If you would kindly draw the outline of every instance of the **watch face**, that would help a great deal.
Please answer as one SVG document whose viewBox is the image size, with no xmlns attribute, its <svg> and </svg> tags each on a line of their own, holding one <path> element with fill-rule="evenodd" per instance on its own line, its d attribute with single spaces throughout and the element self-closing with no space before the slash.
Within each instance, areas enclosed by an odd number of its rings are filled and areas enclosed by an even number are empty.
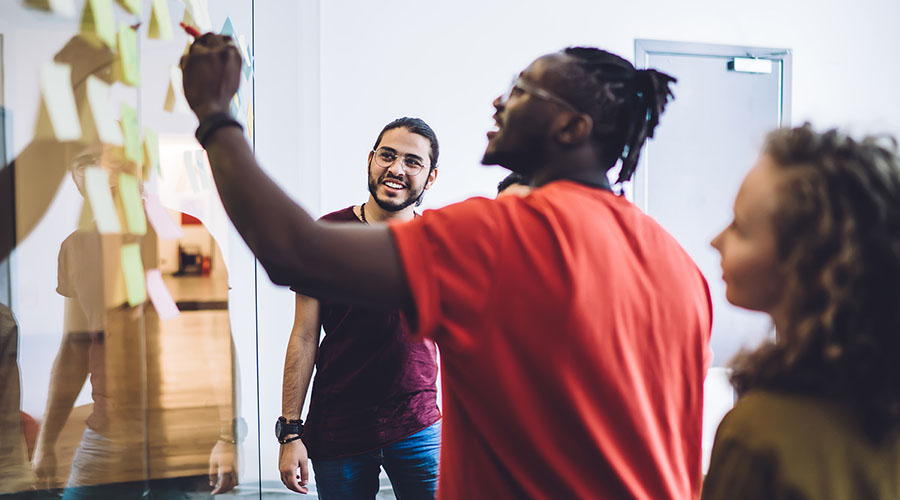
<svg viewBox="0 0 900 500">
<path fill-rule="evenodd" d="M 275 426 L 275 430 L 276 438 L 281 439 L 282 435 L 282 424 L 281 419 L 277 420 Z"/>
</svg>

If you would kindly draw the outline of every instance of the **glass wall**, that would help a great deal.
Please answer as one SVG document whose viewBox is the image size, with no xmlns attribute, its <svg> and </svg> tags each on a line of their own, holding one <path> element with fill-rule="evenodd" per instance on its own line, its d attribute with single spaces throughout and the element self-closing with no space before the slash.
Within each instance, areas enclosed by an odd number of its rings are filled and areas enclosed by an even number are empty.
<svg viewBox="0 0 900 500">
<path fill-rule="evenodd" d="M 3 0 L 0 12 L 0 152 L 4 161 L 0 177 L 0 432 L 0 495 L 42 498 L 206 498 L 214 494 L 260 497 L 254 258 L 230 227 L 215 191 L 206 154 L 193 138 L 196 120 L 185 105 L 177 63 L 190 39 L 177 23 L 234 35 L 245 59 L 244 81 L 231 109 L 253 139 L 252 0 L 151 0 Z"/>
</svg>

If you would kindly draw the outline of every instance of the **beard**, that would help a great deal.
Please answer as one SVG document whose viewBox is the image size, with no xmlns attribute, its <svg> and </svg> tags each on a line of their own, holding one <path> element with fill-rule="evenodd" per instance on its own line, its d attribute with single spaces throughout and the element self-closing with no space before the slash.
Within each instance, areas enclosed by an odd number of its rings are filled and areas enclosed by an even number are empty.
<svg viewBox="0 0 900 500">
<path fill-rule="evenodd" d="M 424 198 L 425 188 L 424 183 L 417 192 L 412 190 L 409 182 L 397 180 L 397 182 L 401 183 L 407 186 L 406 197 L 401 199 L 388 198 L 384 199 L 378 196 L 378 187 L 387 177 L 388 173 L 386 169 L 378 179 L 374 178 L 371 165 L 370 163 L 369 169 L 368 190 L 372 197 L 381 209 L 390 212 L 398 212 L 412 205 L 419 206 Z M 396 180 L 392 176 L 391 179 Z"/>
<path fill-rule="evenodd" d="M 531 137 L 520 137 L 517 145 L 503 145 L 504 139 L 502 130 L 488 145 L 481 161 L 482 165 L 499 165 L 512 171 L 531 176 L 538 165 L 542 163 L 548 155 L 542 137 L 537 134 L 531 134 Z"/>
</svg>

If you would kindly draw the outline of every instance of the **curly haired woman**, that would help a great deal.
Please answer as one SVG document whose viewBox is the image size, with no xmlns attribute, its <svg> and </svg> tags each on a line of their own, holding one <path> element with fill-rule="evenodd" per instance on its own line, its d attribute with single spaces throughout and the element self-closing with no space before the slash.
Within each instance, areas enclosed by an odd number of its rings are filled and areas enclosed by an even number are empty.
<svg viewBox="0 0 900 500">
<path fill-rule="evenodd" d="M 702 499 L 870 499 L 900 499 L 900 294 L 900 164 L 896 141 L 886 145 L 871 137 L 858 142 L 834 130 L 819 134 L 808 126 L 774 131 L 768 138 L 762 156 L 744 180 L 734 204 L 734 220 L 711 244 L 720 252 L 727 299 L 737 306 L 769 313 L 776 328 L 776 340 L 734 358 L 732 380 L 741 400 L 719 425 Z"/>
</svg>

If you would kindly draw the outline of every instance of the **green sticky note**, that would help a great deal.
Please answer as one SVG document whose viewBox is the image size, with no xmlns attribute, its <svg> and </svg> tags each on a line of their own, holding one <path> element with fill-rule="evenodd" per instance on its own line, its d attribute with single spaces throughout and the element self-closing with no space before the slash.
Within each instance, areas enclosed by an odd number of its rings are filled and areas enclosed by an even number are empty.
<svg viewBox="0 0 900 500">
<path fill-rule="evenodd" d="M 133 14 L 137 15 L 141 15 L 141 0 L 117 0 L 118 3 Z"/>
<path fill-rule="evenodd" d="M 112 0 L 87 0 L 82 14 L 81 27 L 82 32 L 96 35 L 107 45 L 111 48 L 115 49 L 116 45 L 116 34 L 112 4 Z"/>
<path fill-rule="evenodd" d="M 123 245 L 121 249 L 121 259 L 129 305 L 136 306 L 145 302 L 147 298 L 144 272 L 141 258 L 140 247 L 135 243 Z"/>
<path fill-rule="evenodd" d="M 139 181 L 135 176 L 125 173 L 119 173 L 119 190 L 126 218 L 127 225 L 130 233 L 140 235 L 146 234 L 147 228 L 146 217 L 143 208 L 139 187 Z"/>
<path fill-rule="evenodd" d="M 137 113 L 135 109 L 122 102 L 120 111 L 122 132 L 124 140 L 125 152 L 126 158 L 139 165 L 141 164 L 143 159 Z"/>
<path fill-rule="evenodd" d="M 103 234 L 120 233 L 121 229 L 119 219 L 112 196 L 110 188 L 108 171 L 98 167 L 87 167 L 85 170 L 85 188 L 97 228 L 98 232 Z"/>
<path fill-rule="evenodd" d="M 117 78 L 128 85 L 135 86 L 140 85 L 140 71 L 136 31 L 126 24 L 123 23 L 120 27 L 118 34 L 118 45 Z"/>
<path fill-rule="evenodd" d="M 152 5 L 152 9 L 150 23 L 148 31 L 148 37 L 153 39 L 170 40 L 173 36 L 171 16 L 168 7 L 167 0 L 153 0 Z"/>
<path fill-rule="evenodd" d="M 145 167 L 148 171 L 145 174 L 145 181 L 149 174 L 149 170 L 155 170 L 160 177 L 162 177 L 159 160 L 159 148 L 158 135 L 153 130 L 145 128 L 144 131 L 144 163 Z"/>
</svg>

